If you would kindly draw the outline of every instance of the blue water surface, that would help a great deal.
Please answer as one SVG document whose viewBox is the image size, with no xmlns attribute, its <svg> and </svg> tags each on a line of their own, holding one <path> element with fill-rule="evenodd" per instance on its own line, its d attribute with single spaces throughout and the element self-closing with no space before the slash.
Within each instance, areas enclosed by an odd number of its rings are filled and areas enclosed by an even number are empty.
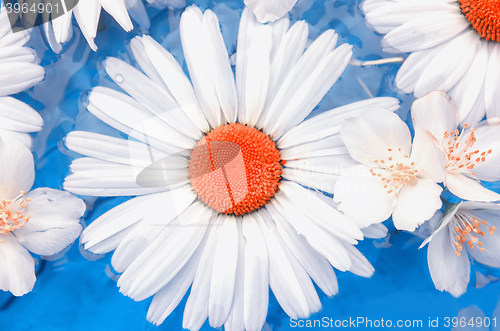
<svg viewBox="0 0 500 331">
<path fill-rule="evenodd" d="M 458 299 L 436 290 L 430 276 L 427 265 L 427 248 L 417 250 L 422 240 L 408 233 L 397 231 L 388 223 L 390 236 L 383 240 L 366 239 L 357 246 L 372 263 L 376 271 L 369 280 L 349 273 L 337 272 L 340 291 L 336 296 L 329 298 L 318 289 L 323 306 L 322 310 L 310 317 L 312 325 L 307 330 L 350 329 L 370 330 L 388 326 L 388 319 L 395 328 L 398 320 L 412 324 L 411 330 L 449 330 L 444 319 L 458 316 L 481 317 L 497 318 L 500 324 L 500 283 L 495 281 L 500 275 L 498 270 L 473 263 L 468 291 Z M 161 326 L 157 327 L 147 322 L 146 315 L 151 299 L 138 303 L 120 293 L 116 285 L 116 277 L 109 268 L 111 254 L 101 257 L 83 256 L 77 241 L 64 255 L 57 256 L 58 260 L 45 261 L 37 257 L 37 280 L 34 290 L 23 297 L 15 298 L 8 292 L 0 292 L 0 331 L 35 330 L 182 330 L 182 318 L 186 297 Z M 82 100 L 92 87 L 102 85 L 120 89 L 103 73 L 102 60 L 109 56 L 118 57 L 135 65 L 129 51 L 129 42 L 133 37 L 147 32 L 138 27 L 130 33 L 125 33 L 111 17 L 103 13 L 96 42 L 99 48 L 97 52 L 91 52 L 79 31 L 59 56 L 46 46 L 38 28 L 34 30 L 29 46 L 36 49 L 47 72 L 46 79 L 36 87 L 16 96 L 39 111 L 45 120 L 44 130 L 35 135 L 36 187 L 49 187 L 61 190 L 71 160 L 78 156 L 64 148 L 64 138 L 71 130 L 86 130 L 117 136 L 121 134 L 98 120 L 83 107 Z M 381 52 L 380 41 L 381 37 L 366 27 L 359 9 L 359 0 L 303 0 L 289 13 L 292 20 L 306 20 L 310 28 L 310 39 L 314 39 L 326 29 L 335 29 L 340 35 L 339 41 L 354 45 L 354 57 L 361 60 L 370 60 L 390 56 Z M 375 96 L 395 96 L 402 101 L 398 114 L 411 126 L 408 114 L 414 95 L 398 95 L 394 87 L 394 78 L 400 64 L 367 67 L 349 67 L 316 109 L 315 113 Z M 186 68 L 180 43 L 179 24 L 181 10 L 172 11 L 147 8 L 152 22 L 149 33 L 172 53 Z M 209 0 L 187 1 L 204 9 L 210 8 L 218 15 L 229 54 L 235 53 L 238 26 L 244 0 L 215 1 Z M 269 310 L 265 330 L 289 330 L 306 329 L 307 321 L 290 321 L 270 291 Z M 82 221 L 86 224 L 129 198 L 85 198 L 89 209 Z M 456 330 L 500 330 L 500 326 L 485 328 L 467 326 Z M 346 323 L 359 318 L 373 321 L 358 324 Z M 429 327 L 429 320 L 437 320 L 439 324 L 436 328 Z M 492 280 L 484 286 L 484 276 L 490 276 Z M 201 330 L 213 330 L 206 322 Z M 498 182 L 489 186 L 499 192 Z M 414 321 L 423 321 L 419 329 Z M 477 282 L 476 273 L 481 273 Z"/>
</svg>

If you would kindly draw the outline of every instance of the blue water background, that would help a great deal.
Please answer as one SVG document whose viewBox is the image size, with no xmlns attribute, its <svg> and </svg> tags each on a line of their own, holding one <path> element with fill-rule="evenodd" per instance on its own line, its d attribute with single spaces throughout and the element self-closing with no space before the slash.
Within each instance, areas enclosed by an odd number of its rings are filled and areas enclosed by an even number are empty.
<svg viewBox="0 0 500 331">
<path fill-rule="evenodd" d="M 408 233 L 397 231 L 388 223 L 390 235 L 386 240 L 365 240 L 357 246 L 372 263 L 376 271 L 372 278 L 367 279 L 348 273 L 336 272 L 340 290 L 336 296 L 329 298 L 317 289 L 324 308 L 309 319 L 349 320 L 360 317 L 373 320 L 423 320 L 423 330 L 428 329 L 428 320 L 439 318 L 439 327 L 433 330 L 450 330 L 444 326 L 444 317 L 456 317 L 460 311 L 467 308 L 472 316 L 496 317 L 500 324 L 500 282 L 490 282 L 483 288 L 476 288 L 476 272 L 500 278 L 499 270 L 473 264 L 467 293 L 457 299 L 436 290 L 430 276 L 427 265 L 427 248 L 417 250 L 422 240 Z M 93 262 L 83 257 L 77 242 L 57 261 L 42 261 L 38 256 L 38 277 L 34 290 L 21 298 L 14 298 L 10 293 L 0 292 L 0 330 L 182 330 L 182 318 L 186 297 L 161 326 L 157 327 L 147 322 L 146 315 L 151 299 L 138 303 L 120 294 L 109 268 L 111 253 Z M 61 188 L 71 160 L 78 156 L 65 148 L 63 142 L 67 133 L 73 130 L 85 130 L 120 136 L 119 132 L 105 125 L 84 109 L 81 100 L 93 86 L 103 85 L 119 89 L 103 72 L 102 60 L 109 56 L 119 57 L 135 65 L 127 44 L 133 37 L 147 32 L 137 27 L 130 33 L 125 33 L 109 15 L 103 13 L 96 42 L 99 48 L 97 52 L 91 52 L 78 29 L 74 38 L 58 56 L 47 48 L 38 29 L 34 29 L 30 46 L 36 49 L 47 72 L 46 80 L 29 91 L 15 96 L 39 110 L 45 121 L 44 130 L 35 135 L 36 187 Z M 361 60 L 377 59 L 390 56 L 381 52 L 380 41 L 381 37 L 366 27 L 358 6 L 359 0 L 306 0 L 299 3 L 290 13 L 291 21 L 306 20 L 310 28 L 310 39 L 314 39 L 323 31 L 333 28 L 340 34 L 339 42 L 354 44 L 354 57 Z M 349 67 L 316 109 L 315 113 L 374 96 L 394 96 L 403 101 L 398 114 L 411 126 L 408 114 L 414 96 L 396 94 L 394 80 L 399 64 L 368 67 Z M 161 11 L 147 7 L 152 22 L 149 33 L 172 53 L 180 63 L 184 63 L 178 27 L 181 11 Z M 243 5 L 243 0 L 218 1 L 196 0 L 187 3 L 211 9 L 218 15 L 229 54 L 235 51 L 238 24 Z M 296 330 L 270 291 L 270 300 L 266 328 L 274 330 Z M 128 198 L 85 198 L 89 209 L 82 222 L 87 224 Z M 213 330 L 206 322 L 201 330 Z M 363 324 L 356 329 L 370 330 Z M 307 330 L 322 330 L 326 328 L 312 327 Z M 489 185 L 498 191 L 499 184 Z M 486 330 L 475 327 L 470 330 Z"/>
</svg>

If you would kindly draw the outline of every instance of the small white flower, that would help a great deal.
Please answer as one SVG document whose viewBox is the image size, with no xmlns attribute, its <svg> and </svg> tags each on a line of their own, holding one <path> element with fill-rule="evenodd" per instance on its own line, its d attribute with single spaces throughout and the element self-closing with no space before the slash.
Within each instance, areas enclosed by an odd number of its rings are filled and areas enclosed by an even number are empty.
<svg viewBox="0 0 500 331">
<path fill-rule="evenodd" d="M 52 49 L 58 54 L 62 49 L 62 44 L 70 40 L 73 34 L 72 16 L 74 15 L 80 28 L 90 47 L 96 52 L 97 46 L 94 41 L 97 34 L 97 30 L 101 11 L 102 8 L 111 15 L 120 25 L 125 31 L 129 32 L 134 28 L 131 17 L 142 27 L 149 30 L 150 21 L 142 0 L 80 0 L 77 5 L 65 14 L 50 22 L 43 24 L 43 28 Z M 146 0 L 152 5 L 159 8 L 182 8 L 186 6 L 185 0 Z"/>
<path fill-rule="evenodd" d="M 244 0 L 245 4 L 255 15 L 258 21 L 262 23 L 273 22 L 287 14 L 293 7 L 298 0 Z"/>
<path fill-rule="evenodd" d="M 361 116 L 345 120 L 341 130 L 341 137 L 353 159 L 363 164 L 354 167 L 341 174 L 335 187 L 334 200 L 339 203 L 338 209 L 362 228 L 374 223 L 382 222 L 392 215 L 395 226 L 399 229 L 411 231 L 430 218 L 441 205 L 440 195 L 443 189 L 436 183 L 442 182 L 444 178 L 444 159 L 433 145 L 428 135 L 422 131 L 417 131 L 412 145 L 410 132 L 407 126 L 396 114 L 383 110 L 365 111 Z"/>
<path fill-rule="evenodd" d="M 437 215 L 442 217 L 441 222 L 431 236 L 423 242 L 420 248 L 429 243 L 427 256 L 430 274 L 437 289 L 441 291 L 446 291 L 456 297 L 466 292 L 470 274 L 470 267 L 469 256 L 478 262 L 491 267 L 500 268 L 500 238 L 495 232 L 500 224 L 500 204 L 466 201 L 455 205 L 451 209 L 448 205 L 449 210 L 445 216 L 439 211 Z"/>
<path fill-rule="evenodd" d="M 500 181 L 500 119 L 491 119 L 478 124 L 474 129 L 465 124 L 462 131 L 457 130 L 458 122 L 457 112 L 453 101 L 442 91 L 434 91 L 415 101 L 412 106 L 412 117 L 415 128 L 423 129 L 433 135 L 432 141 L 440 148 L 446 159 L 445 165 L 446 173 L 445 184 L 450 192 L 463 199 L 483 202 L 500 200 L 500 195 L 483 187 L 479 180 L 488 181 Z"/>
<path fill-rule="evenodd" d="M 87 157 L 76 159 L 71 166 L 72 174 L 65 179 L 64 188 L 75 193 L 98 196 L 139 195 L 104 214 L 85 229 L 81 239 L 87 250 L 99 254 L 113 251 L 112 266 L 121 275 L 117 283 L 122 293 L 136 300 L 143 300 L 154 295 L 147 317 L 152 323 L 161 324 L 192 287 L 184 311 L 183 328 L 198 330 L 208 317 L 210 325 L 237 331 L 262 329 L 267 315 L 269 286 L 286 314 L 292 317 L 306 317 L 322 308 L 312 280 L 329 296 L 339 291 L 333 267 L 369 278 L 374 268 L 353 245 L 362 238 L 362 232 L 334 207 L 333 201 L 314 190 L 332 191 L 340 172 L 353 163 L 339 135 L 341 121 L 366 109 L 398 109 L 398 99 L 376 98 L 333 109 L 304 121 L 344 71 L 352 55 L 352 46 L 345 44 L 338 45 L 335 31 L 327 30 L 305 49 L 309 33 L 306 22 L 298 22 L 289 28 L 289 18 L 283 18 L 271 25 L 260 24 L 252 12 L 245 8 L 240 21 L 235 76 L 231 67 L 217 17 L 211 10 L 203 12 L 194 6 L 186 9 L 181 18 L 180 33 L 190 80 L 186 77 L 181 66 L 169 52 L 148 36 L 135 37 L 130 44 L 133 54 L 144 73 L 117 58 L 107 58 L 104 70 L 126 93 L 99 86 L 89 94 L 87 108 L 95 116 L 129 136 L 129 140 L 87 132 L 72 132 L 66 138 L 66 147 Z M 385 235 L 385 227 L 366 229 L 373 238 Z"/>
<path fill-rule="evenodd" d="M 34 260 L 28 251 L 38 255 L 47 256 L 57 254 L 74 241 L 79 235 L 82 229 L 79 220 L 86 208 L 83 201 L 66 192 L 47 188 L 39 188 L 29 192 L 34 182 L 34 170 L 33 157 L 29 150 L 20 143 L 16 141 L 3 142 L 0 138 L 0 290 L 9 291 L 16 296 L 21 296 L 31 291 L 35 282 Z"/>
<path fill-rule="evenodd" d="M 414 93 L 416 97 L 421 97 L 434 90 L 444 90 L 455 102 L 458 108 L 459 123 L 472 125 L 482 120 L 485 114 L 490 118 L 500 117 L 500 79 L 498 74 L 500 68 L 500 8 L 497 1 L 481 0 L 366 0 L 361 4 L 368 24 L 379 33 L 385 34 L 382 44 L 384 51 L 392 53 L 411 53 L 400 68 L 395 80 L 397 87 L 406 93 Z"/>
</svg>

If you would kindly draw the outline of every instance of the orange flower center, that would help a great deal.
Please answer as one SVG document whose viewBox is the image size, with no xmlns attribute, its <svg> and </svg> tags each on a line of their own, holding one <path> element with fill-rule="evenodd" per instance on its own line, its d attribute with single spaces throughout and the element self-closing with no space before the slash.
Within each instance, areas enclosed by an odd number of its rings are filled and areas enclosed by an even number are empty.
<svg viewBox="0 0 500 331">
<path fill-rule="evenodd" d="M 500 42 L 500 0 L 460 0 L 462 11 L 475 30 L 479 33 L 482 38 L 495 41 Z"/>
<path fill-rule="evenodd" d="M 26 199 L 22 198 L 25 194 L 25 192 L 21 191 L 19 196 L 13 200 L 4 199 L 0 200 L 0 233 L 6 235 L 18 228 L 23 228 L 24 224 L 28 222 L 30 218 L 29 216 L 24 216 L 23 213 L 27 205 L 27 202 L 31 201 L 30 197 Z M 17 201 L 23 210 L 14 212 L 13 209 Z M 4 241 L 0 239 L 0 244 L 4 243 Z"/>
<path fill-rule="evenodd" d="M 199 141 L 191 153 L 189 166 L 190 180 L 194 190 L 202 201 L 210 207 L 220 213 L 242 215 L 257 209 L 269 201 L 277 191 L 282 172 L 281 157 L 273 141 L 266 135 L 257 129 L 237 123 L 224 125 L 214 129 Z"/>
</svg>

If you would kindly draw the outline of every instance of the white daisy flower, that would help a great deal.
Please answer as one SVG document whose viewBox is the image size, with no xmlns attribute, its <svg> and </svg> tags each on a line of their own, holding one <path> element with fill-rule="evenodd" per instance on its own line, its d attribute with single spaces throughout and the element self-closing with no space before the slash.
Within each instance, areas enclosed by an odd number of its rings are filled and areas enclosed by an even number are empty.
<svg viewBox="0 0 500 331">
<path fill-rule="evenodd" d="M 500 239 L 495 233 L 497 226 L 500 226 L 500 204 L 465 201 L 451 207 L 444 217 L 442 211 L 438 212 L 436 216 L 442 220 L 432 235 L 423 242 L 420 248 L 429 243 L 428 252 L 428 266 L 433 281 L 437 289 L 441 291 L 446 291 L 456 297 L 466 292 L 470 274 L 470 265 L 469 256 L 478 262 L 491 267 L 500 268 Z"/>
<path fill-rule="evenodd" d="M 497 1 L 483 0 L 365 0 L 362 5 L 368 25 L 378 32 L 385 35 L 382 41 L 384 51 L 392 53 L 411 53 L 401 67 L 396 77 L 396 86 L 406 93 L 414 93 L 417 98 L 421 97 L 434 90 L 444 90 L 456 102 L 460 123 L 476 124 L 487 114 L 488 118 L 500 117 L 499 70 L 500 72 L 500 8 Z"/>
<path fill-rule="evenodd" d="M 39 188 L 29 192 L 34 182 L 34 168 L 33 157 L 29 150 L 19 142 L 15 141 L 4 142 L 0 138 L 0 290 L 9 291 L 16 296 L 21 296 L 31 291 L 35 282 L 35 261 L 29 252 L 39 255 L 46 256 L 57 254 L 73 242 L 79 235 L 82 229 L 79 220 L 86 208 L 82 200 L 66 192 L 45 188 Z"/>
<path fill-rule="evenodd" d="M 333 200 L 340 203 L 338 208 L 361 228 L 387 219 L 391 214 L 396 228 L 411 231 L 430 218 L 441 205 L 440 195 L 443 189 L 436 183 L 442 182 L 444 178 L 444 157 L 440 157 L 440 151 L 433 145 L 429 136 L 424 131 L 417 131 L 412 145 L 411 137 L 409 129 L 399 116 L 386 110 L 377 110 L 362 113 L 359 117 L 346 119 L 341 130 L 341 137 L 353 159 L 361 163 L 341 174 L 336 184 Z"/>
<path fill-rule="evenodd" d="M 179 303 L 191 285 L 191 290 L 184 313 L 183 328 L 198 330 L 207 318 L 213 327 L 225 326 L 227 330 L 261 330 L 267 314 L 269 285 L 284 310 L 290 317 L 305 317 L 319 310 L 321 305 L 311 279 L 328 295 L 334 295 L 338 289 L 333 267 L 368 277 L 374 272 L 372 266 L 354 246 L 362 237 L 361 231 L 333 207 L 332 199 L 300 185 L 331 192 L 339 173 L 353 163 L 339 137 L 340 121 L 365 109 L 398 109 L 398 100 L 391 98 L 378 98 L 341 107 L 303 121 L 325 95 L 347 66 L 352 53 L 350 45 L 344 44 L 336 48 L 337 36 L 333 30 L 326 31 L 304 51 L 308 35 L 308 24 L 299 21 L 289 29 L 289 19 L 282 19 L 271 25 L 260 24 L 250 10 L 244 9 L 240 22 L 235 80 L 216 15 L 208 9 L 204 14 L 194 5 L 183 13 L 180 24 L 181 39 L 191 82 L 171 54 L 148 36 L 133 38 L 131 47 L 136 60 L 146 75 L 117 58 L 108 58 L 105 63 L 105 71 L 128 95 L 103 87 L 95 87 L 88 98 L 88 110 L 108 124 L 128 135 L 129 140 L 87 132 L 71 132 L 65 143 L 72 150 L 88 157 L 74 160 L 63 187 L 77 194 L 99 196 L 141 195 L 107 212 L 85 229 L 81 240 L 87 250 L 97 254 L 113 251 L 112 266 L 121 275 L 118 281 L 120 291 L 138 301 L 155 295 L 146 318 L 160 325 Z M 383 229 L 373 229 L 373 236 L 379 236 Z"/>
<path fill-rule="evenodd" d="M 144 28 L 149 30 L 150 22 L 146 9 L 142 0 L 80 0 L 75 7 L 71 9 L 65 14 L 49 22 L 42 25 L 49 44 L 54 51 L 58 54 L 62 49 L 62 44 L 70 40 L 73 34 L 72 16 L 74 15 L 79 26 L 90 47 L 96 52 L 97 46 L 94 41 L 97 34 L 97 30 L 101 11 L 102 8 L 111 15 L 127 33 L 134 28 L 131 18 Z M 147 0 L 147 2 L 159 8 L 184 8 L 186 5 L 185 0 Z"/>
<path fill-rule="evenodd" d="M 22 46 L 29 40 L 30 36 L 27 31 L 13 33 L 6 10 L 2 1 L 0 1 L 0 93 L 0 97 L 18 93 L 32 87 L 41 81 L 45 75 L 44 69 L 38 65 L 39 60 L 34 50 Z"/>
<path fill-rule="evenodd" d="M 258 21 L 262 23 L 270 22 L 274 22 L 275 20 L 279 19 L 285 15 L 291 10 L 298 0 L 244 0 L 245 4 L 255 15 Z"/>
<path fill-rule="evenodd" d="M 434 144 L 440 148 L 446 159 L 445 167 L 446 171 L 445 184 L 452 194 L 463 199 L 484 202 L 500 200 L 500 195 L 483 187 L 479 181 L 500 181 L 500 119 L 492 119 L 482 122 L 472 129 L 466 123 L 462 132 L 457 129 L 459 122 L 456 109 L 452 100 L 442 91 L 434 91 L 414 102 L 412 106 L 412 116 L 414 127 L 424 129 L 432 135 Z"/>
</svg>

